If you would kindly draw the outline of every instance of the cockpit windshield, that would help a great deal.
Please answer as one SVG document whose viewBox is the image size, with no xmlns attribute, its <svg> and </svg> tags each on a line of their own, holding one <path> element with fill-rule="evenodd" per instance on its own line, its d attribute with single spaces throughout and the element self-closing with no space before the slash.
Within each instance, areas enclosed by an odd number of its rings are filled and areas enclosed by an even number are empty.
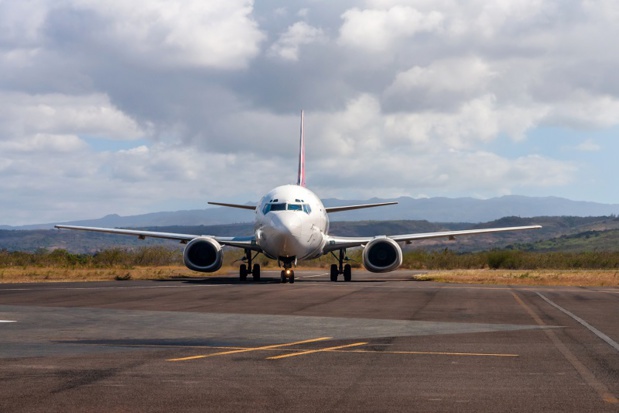
<svg viewBox="0 0 619 413">
<path fill-rule="evenodd" d="M 281 211 L 285 210 L 294 211 L 299 211 L 304 212 L 309 215 L 311 213 L 311 209 L 309 205 L 304 203 L 282 203 L 276 202 L 278 203 L 268 203 L 264 206 L 263 210 L 263 214 L 267 215 L 266 214 L 272 211 Z"/>
</svg>

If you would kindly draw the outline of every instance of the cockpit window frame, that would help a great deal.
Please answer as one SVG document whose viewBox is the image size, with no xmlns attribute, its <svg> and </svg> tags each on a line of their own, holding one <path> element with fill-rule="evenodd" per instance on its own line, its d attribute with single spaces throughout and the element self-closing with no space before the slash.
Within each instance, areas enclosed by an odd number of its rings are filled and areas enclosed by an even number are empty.
<svg viewBox="0 0 619 413">
<path fill-rule="evenodd" d="M 309 215 L 311 214 L 311 208 L 308 203 L 290 202 L 291 203 L 278 202 L 278 200 L 272 200 L 274 201 L 265 204 L 262 210 L 263 215 L 267 215 L 270 211 L 285 211 L 283 210 L 292 211 L 296 211 L 303 212 Z"/>
</svg>

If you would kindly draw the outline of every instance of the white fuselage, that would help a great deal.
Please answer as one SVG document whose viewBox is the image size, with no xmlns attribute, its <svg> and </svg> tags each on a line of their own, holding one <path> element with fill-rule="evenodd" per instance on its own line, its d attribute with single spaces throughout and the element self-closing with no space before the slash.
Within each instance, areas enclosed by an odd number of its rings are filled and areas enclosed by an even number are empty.
<svg viewBox="0 0 619 413">
<path fill-rule="evenodd" d="M 256 209 L 255 234 L 257 243 L 268 257 L 280 260 L 299 260 L 315 258 L 321 255 L 325 242 L 325 236 L 328 231 L 329 222 L 325 208 L 320 199 L 312 192 L 304 187 L 296 185 L 284 185 L 273 189 L 262 198 Z"/>
</svg>

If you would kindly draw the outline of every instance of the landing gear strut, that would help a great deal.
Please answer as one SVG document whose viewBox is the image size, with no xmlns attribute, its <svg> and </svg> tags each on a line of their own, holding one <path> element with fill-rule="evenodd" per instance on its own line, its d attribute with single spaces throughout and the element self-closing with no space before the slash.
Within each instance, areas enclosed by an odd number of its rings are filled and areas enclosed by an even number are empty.
<svg viewBox="0 0 619 413">
<path fill-rule="evenodd" d="M 345 264 L 344 266 L 344 261 L 349 260 L 345 255 L 345 249 L 339 249 L 339 257 L 337 257 L 339 265 L 337 264 L 332 264 L 330 268 L 330 279 L 332 282 L 336 282 L 340 274 L 342 274 L 345 282 L 350 282 L 352 278 L 352 270 L 350 264 Z"/>
<path fill-rule="evenodd" d="M 252 274 L 254 282 L 260 281 L 260 276 L 261 270 L 259 264 L 252 264 L 253 259 L 259 254 L 252 256 L 252 251 L 249 249 L 245 249 L 245 256 L 244 260 L 247 261 L 247 265 L 245 264 L 241 264 L 239 272 L 240 277 L 240 281 L 245 282 L 247 279 L 248 274 Z"/>
</svg>

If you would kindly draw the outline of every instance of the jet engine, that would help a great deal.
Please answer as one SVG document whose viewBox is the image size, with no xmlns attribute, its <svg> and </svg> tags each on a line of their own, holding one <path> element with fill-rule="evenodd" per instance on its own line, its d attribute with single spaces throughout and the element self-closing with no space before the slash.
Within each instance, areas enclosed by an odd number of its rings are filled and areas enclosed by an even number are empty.
<svg viewBox="0 0 619 413">
<path fill-rule="evenodd" d="M 185 265 L 192 270 L 202 272 L 214 272 L 221 268 L 223 261 L 223 253 L 221 245 L 218 242 L 211 238 L 205 237 L 198 237 L 190 241 L 184 249 L 183 257 Z"/>
<path fill-rule="evenodd" d="M 399 245 L 393 240 L 389 238 L 378 238 L 369 242 L 363 251 L 363 263 L 365 268 L 370 271 L 376 273 L 393 271 L 402 264 L 402 251 Z"/>
</svg>

